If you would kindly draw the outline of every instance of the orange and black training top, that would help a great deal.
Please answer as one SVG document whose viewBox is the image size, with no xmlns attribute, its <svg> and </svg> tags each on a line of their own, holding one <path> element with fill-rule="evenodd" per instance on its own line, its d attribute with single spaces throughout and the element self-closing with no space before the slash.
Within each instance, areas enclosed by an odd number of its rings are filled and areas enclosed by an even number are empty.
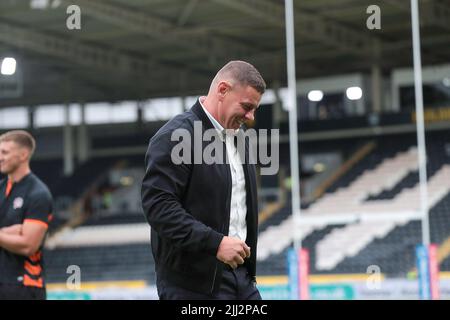
<svg viewBox="0 0 450 320">
<path fill-rule="evenodd" d="M 0 180 L 0 228 L 6 227 L 17 224 L 22 224 L 26 221 L 43 225 L 47 227 L 51 219 L 52 205 L 52 196 L 46 185 L 36 176 L 32 172 L 18 182 L 14 183 L 7 179 Z M 15 284 L 34 287 L 44 288 L 45 286 L 42 253 L 43 242 L 38 251 L 31 256 L 27 257 L 13 253 L 5 249 L 0 246 L 0 284 Z"/>
</svg>

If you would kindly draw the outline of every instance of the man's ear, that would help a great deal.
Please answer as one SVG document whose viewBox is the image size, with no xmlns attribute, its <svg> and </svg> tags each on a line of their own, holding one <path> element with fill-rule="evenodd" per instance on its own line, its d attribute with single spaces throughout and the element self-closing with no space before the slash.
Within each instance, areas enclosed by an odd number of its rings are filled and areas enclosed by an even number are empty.
<svg viewBox="0 0 450 320">
<path fill-rule="evenodd" d="M 21 161 L 25 161 L 29 159 L 30 155 L 30 151 L 29 150 L 25 148 L 21 148 L 20 151 L 20 157 Z"/>
<path fill-rule="evenodd" d="M 220 81 L 217 87 L 217 92 L 219 97 L 219 101 L 222 101 L 225 96 L 227 92 L 229 92 L 231 88 L 231 84 L 226 81 Z"/>
</svg>

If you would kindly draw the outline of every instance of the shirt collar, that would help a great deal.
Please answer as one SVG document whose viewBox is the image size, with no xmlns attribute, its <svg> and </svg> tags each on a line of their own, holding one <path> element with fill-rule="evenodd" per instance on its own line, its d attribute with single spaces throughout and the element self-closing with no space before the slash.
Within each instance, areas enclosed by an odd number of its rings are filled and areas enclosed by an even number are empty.
<svg viewBox="0 0 450 320">
<path fill-rule="evenodd" d="M 204 106 L 201 100 L 201 98 L 199 98 L 199 102 L 200 104 L 207 116 L 210 120 L 215 128 L 217 130 L 222 133 L 224 130 L 224 129 L 220 123 L 214 118 Z"/>
<path fill-rule="evenodd" d="M 203 99 L 199 98 L 199 102 L 204 111 L 212 123 L 216 130 L 220 133 L 222 137 L 225 137 L 227 135 L 237 135 L 237 134 L 239 131 L 239 129 L 234 130 L 232 129 L 225 129 L 209 112 L 204 106 L 201 100 Z"/>
</svg>

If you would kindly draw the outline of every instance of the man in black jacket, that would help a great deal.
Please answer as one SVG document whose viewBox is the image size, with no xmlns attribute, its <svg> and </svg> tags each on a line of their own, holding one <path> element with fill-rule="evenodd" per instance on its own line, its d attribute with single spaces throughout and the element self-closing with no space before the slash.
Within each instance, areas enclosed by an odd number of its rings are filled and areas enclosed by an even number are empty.
<svg viewBox="0 0 450 320">
<path fill-rule="evenodd" d="M 151 243 L 157 277 L 157 286 L 160 299 L 261 299 L 255 282 L 258 214 L 255 165 L 250 162 L 250 143 L 244 137 L 245 122 L 253 120 L 266 86 L 259 72 L 249 63 L 242 61 L 231 61 L 218 72 L 212 82 L 207 96 L 202 96 L 190 110 L 175 117 L 167 123 L 151 138 L 146 156 L 146 171 L 142 185 L 142 203 L 145 215 L 151 227 Z M 211 146 L 204 137 L 212 132 L 210 139 L 214 136 L 215 150 L 213 160 L 204 158 Z"/>
</svg>

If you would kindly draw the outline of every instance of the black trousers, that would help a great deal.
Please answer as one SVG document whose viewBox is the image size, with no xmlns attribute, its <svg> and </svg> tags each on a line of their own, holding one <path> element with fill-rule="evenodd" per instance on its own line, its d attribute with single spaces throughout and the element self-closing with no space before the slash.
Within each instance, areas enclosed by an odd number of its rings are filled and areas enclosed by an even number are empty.
<svg viewBox="0 0 450 320">
<path fill-rule="evenodd" d="M 21 285 L 13 284 L 0 284 L 0 300 L 46 300 L 46 288 L 29 287 Z"/>
<path fill-rule="evenodd" d="M 213 295 L 198 293 L 176 286 L 163 279 L 158 279 L 157 282 L 158 295 L 161 300 L 261 300 L 261 297 L 256 285 L 252 280 L 244 266 L 240 266 L 234 270 L 230 267 L 225 267 L 222 276 L 222 280 L 220 288 L 217 293 Z"/>
</svg>

